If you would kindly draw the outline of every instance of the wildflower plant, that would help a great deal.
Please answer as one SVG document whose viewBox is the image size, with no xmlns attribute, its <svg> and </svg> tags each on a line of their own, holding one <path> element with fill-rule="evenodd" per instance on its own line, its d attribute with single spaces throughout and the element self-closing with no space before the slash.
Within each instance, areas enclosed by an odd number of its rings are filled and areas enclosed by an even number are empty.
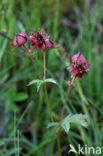
<svg viewBox="0 0 103 156">
<path fill-rule="evenodd" d="M 55 128 L 56 136 L 57 136 L 58 152 L 59 156 L 61 156 L 60 137 L 62 131 L 63 129 L 66 133 L 67 134 L 69 133 L 70 127 L 72 123 L 78 124 L 84 127 L 87 127 L 87 116 L 82 114 L 70 114 L 65 117 L 64 116 L 65 106 L 66 108 L 68 98 L 72 87 L 76 78 L 80 78 L 80 80 L 83 76 L 88 74 L 90 64 L 88 64 L 86 60 L 83 55 L 84 54 L 78 53 L 76 55 L 72 56 L 72 62 L 70 67 L 69 68 L 71 74 L 71 78 L 73 79 L 67 81 L 68 86 L 67 95 L 66 95 L 64 104 L 60 113 L 60 117 L 59 121 L 55 121 L 54 116 L 53 118 L 52 111 L 50 105 L 47 89 L 46 83 L 53 83 L 57 85 L 59 85 L 59 83 L 51 78 L 46 78 L 46 54 L 47 50 L 57 48 L 59 48 L 59 46 L 55 46 L 53 42 L 50 39 L 47 33 L 43 30 L 38 29 L 38 31 L 36 31 L 29 33 L 31 35 L 27 35 L 27 33 L 16 33 L 14 37 L 13 43 L 10 44 L 14 46 L 15 47 L 22 47 L 26 50 L 26 54 L 31 58 L 34 64 L 34 66 L 38 73 L 39 70 L 38 70 L 34 60 L 33 50 L 37 50 L 42 52 L 43 54 L 43 65 L 44 69 L 42 79 L 40 76 L 39 79 L 35 79 L 28 83 L 28 87 L 30 85 L 36 84 L 37 86 L 37 91 L 39 91 L 41 85 L 44 85 L 44 88 L 45 96 L 48 108 L 51 121 L 48 125 L 47 128 L 53 127 Z M 29 42 L 30 44 L 28 47 L 24 45 Z"/>
</svg>

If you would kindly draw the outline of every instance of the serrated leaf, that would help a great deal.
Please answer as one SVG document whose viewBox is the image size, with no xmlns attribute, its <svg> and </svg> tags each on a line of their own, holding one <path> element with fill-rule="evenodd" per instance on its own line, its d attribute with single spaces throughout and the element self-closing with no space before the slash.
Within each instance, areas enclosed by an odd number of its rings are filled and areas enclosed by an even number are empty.
<svg viewBox="0 0 103 156">
<path fill-rule="evenodd" d="M 29 86 L 33 84 L 36 84 L 37 86 L 37 93 L 39 91 L 40 87 L 43 82 L 43 80 L 34 80 L 28 83 L 30 84 L 26 85 Z"/>
<path fill-rule="evenodd" d="M 40 85 L 44 83 L 49 82 L 56 84 L 57 84 L 57 81 L 53 79 L 49 78 L 49 79 L 42 80 L 38 80 L 37 78 L 37 80 L 33 80 L 30 82 L 29 83 L 27 86 L 29 86 L 33 84 L 37 84 L 36 83 Z"/>
<path fill-rule="evenodd" d="M 61 125 L 57 122 L 51 122 L 53 123 L 49 123 L 47 127 L 48 128 L 57 126 Z"/>
<path fill-rule="evenodd" d="M 53 79 L 50 78 L 45 80 L 44 81 L 43 83 L 47 82 L 51 82 L 52 83 L 57 84 L 57 81 Z"/>
<path fill-rule="evenodd" d="M 68 121 L 70 123 L 74 123 L 82 125 L 83 127 L 87 127 L 88 125 L 86 121 L 87 118 L 89 118 L 85 115 L 81 114 L 77 114 L 73 115 L 71 114 L 67 116 L 63 121 Z"/>
<path fill-rule="evenodd" d="M 70 128 L 70 125 L 68 121 L 65 120 L 61 122 L 61 126 L 65 131 L 68 135 L 68 133 Z"/>
<path fill-rule="evenodd" d="M 43 80 L 41 80 L 35 79 L 37 80 L 33 80 L 30 82 L 29 83 L 27 86 L 31 86 L 30 85 L 38 83 L 38 84 L 42 83 Z"/>
</svg>

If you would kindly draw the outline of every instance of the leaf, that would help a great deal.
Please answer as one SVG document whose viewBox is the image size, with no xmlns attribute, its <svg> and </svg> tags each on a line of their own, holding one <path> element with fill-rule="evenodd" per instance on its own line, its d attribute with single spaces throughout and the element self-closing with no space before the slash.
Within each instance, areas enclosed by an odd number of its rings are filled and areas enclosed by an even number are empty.
<svg viewBox="0 0 103 156">
<path fill-rule="evenodd" d="M 42 81 L 38 81 L 37 84 L 37 92 L 38 92 L 42 83 Z"/>
<path fill-rule="evenodd" d="M 14 98 L 17 91 L 16 86 L 14 85 L 10 87 L 7 93 L 8 93 L 8 97 L 11 99 L 13 99 Z"/>
<path fill-rule="evenodd" d="M 14 101 L 19 101 L 17 102 L 25 100 L 28 98 L 28 95 L 25 93 L 20 92 L 22 93 L 17 93 L 15 97 L 14 96 Z"/>
<path fill-rule="evenodd" d="M 38 84 L 42 83 L 42 80 L 40 80 L 36 79 L 38 80 L 33 80 L 30 82 L 29 83 L 27 86 L 31 86 L 30 85 L 38 83 Z"/>
<path fill-rule="evenodd" d="M 7 107 L 11 110 L 17 112 L 18 111 L 18 107 L 14 102 L 9 99 L 8 99 L 6 103 Z"/>
<path fill-rule="evenodd" d="M 63 121 L 68 121 L 70 123 L 74 123 L 79 124 L 86 128 L 88 125 L 86 121 L 87 118 L 89 118 L 85 115 L 81 114 L 77 114 L 73 115 L 71 114 L 67 116 Z"/>
<path fill-rule="evenodd" d="M 59 123 L 57 122 L 49 123 L 47 127 L 48 128 L 56 126 L 62 127 L 67 134 L 68 134 L 68 133 L 70 129 L 70 123 L 74 123 L 84 126 L 82 127 L 87 127 L 87 121 L 86 123 L 87 116 L 82 114 L 77 114 L 73 115 L 71 114 L 69 115 L 65 118 Z"/>
<path fill-rule="evenodd" d="M 64 120 L 61 122 L 61 127 L 64 129 L 67 134 L 68 134 L 70 127 L 70 125 L 68 121 Z"/>
<path fill-rule="evenodd" d="M 40 87 L 43 82 L 43 80 L 40 80 L 36 79 L 38 80 L 34 80 L 28 83 L 30 84 L 26 85 L 29 86 L 33 84 L 36 84 L 37 86 L 37 93 L 39 91 Z"/>
<path fill-rule="evenodd" d="M 47 127 L 48 128 L 57 126 L 61 125 L 57 122 L 51 122 L 53 123 L 49 123 Z"/>
<path fill-rule="evenodd" d="M 50 82 L 56 84 L 58 84 L 56 80 L 50 78 L 45 80 L 44 79 L 44 84 L 46 82 Z"/>
<path fill-rule="evenodd" d="M 52 79 L 46 79 L 44 80 L 34 80 L 28 83 L 30 84 L 26 85 L 29 86 L 33 84 L 37 84 L 37 93 L 39 91 L 40 87 L 43 83 L 50 82 L 56 84 L 58 83 L 54 80 Z"/>
<path fill-rule="evenodd" d="M 36 83 L 40 85 L 44 83 L 49 82 L 56 84 L 57 84 L 57 81 L 53 79 L 49 78 L 50 79 L 40 80 L 36 79 L 38 80 L 34 80 L 28 83 L 30 84 L 26 85 L 29 86 L 33 84 L 37 84 Z"/>
</svg>

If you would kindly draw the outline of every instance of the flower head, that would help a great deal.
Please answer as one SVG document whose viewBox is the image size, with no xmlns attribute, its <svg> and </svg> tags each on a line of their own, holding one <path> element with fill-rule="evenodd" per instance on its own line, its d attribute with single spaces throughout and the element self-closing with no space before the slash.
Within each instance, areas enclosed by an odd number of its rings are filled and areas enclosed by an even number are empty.
<svg viewBox="0 0 103 156">
<path fill-rule="evenodd" d="M 25 33 L 16 33 L 14 38 L 13 43 L 10 44 L 16 47 L 20 47 L 26 43 L 27 41 L 27 34 Z"/>
<path fill-rule="evenodd" d="M 72 66 L 68 69 L 70 69 L 73 77 L 83 78 L 82 77 L 83 75 L 88 73 L 88 69 L 90 65 L 91 64 L 87 64 L 87 62 L 83 55 L 84 54 L 77 53 L 79 54 L 74 55 L 72 58 Z"/>
<path fill-rule="evenodd" d="M 31 47 L 32 45 L 35 49 L 40 50 L 42 51 L 48 49 L 57 48 L 59 47 L 56 47 L 53 43 L 49 38 L 49 37 L 44 31 L 43 29 L 41 32 L 39 28 L 37 32 L 35 31 L 33 36 L 29 36 L 29 38 L 31 41 Z"/>
</svg>

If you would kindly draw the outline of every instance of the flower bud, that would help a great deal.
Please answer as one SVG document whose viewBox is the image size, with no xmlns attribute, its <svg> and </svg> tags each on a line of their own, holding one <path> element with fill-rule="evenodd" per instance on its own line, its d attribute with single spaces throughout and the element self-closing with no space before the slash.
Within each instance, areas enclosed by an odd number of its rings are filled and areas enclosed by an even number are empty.
<svg viewBox="0 0 103 156">
<path fill-rule="evenodd" d="M 10 44 L 16 47 L 20 47 L 26 43 L 27 41 L 27 34 L 25 33 L 16 33 L 14 38 L 13 43 Z"/>
</svg>

